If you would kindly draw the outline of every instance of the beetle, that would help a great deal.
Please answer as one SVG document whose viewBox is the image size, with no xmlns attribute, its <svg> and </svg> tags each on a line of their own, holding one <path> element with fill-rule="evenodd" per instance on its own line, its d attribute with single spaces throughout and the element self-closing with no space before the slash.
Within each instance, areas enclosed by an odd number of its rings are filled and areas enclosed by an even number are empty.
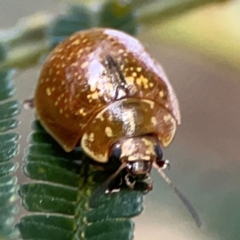
<svg viewBox="0 0 240 240">
<path fill-rule="evenodd" d="M 72 151 L 79 143 L 84 152 L 97 163 L 107 163 L 112 155 L 117 156 L 121 164 L 117 171 L 113 173 L 105 183 L 104 188 L 124 169 L 127 173 L 125 177 L 126 185 L 133 190 L 136 181 L 148 180 L 148 190 L 152 190 L 152 183 L 150 172 L 153 165 L 172 188 L 191 213 L 197 225 L 201 225 L 199 218 L 193 207 L 165 174 L 162 169 L 169 167 L 169 160 L 163 160 L 162 147 L 167 147 L 173 140 L 177 127 L 180 123 L 180 112 L 177 97 L 160 64 L 155 60 L 151 56 L 137 39 L 121 31 L 105 28 L 94 28 L 75 33 L 57 46 L 50 54 L 43 65 L 39 78 L 34 97 L 34 105 L 41 123 L 46 130 L 62 147 L 67 152 Z"/>
<path fill-rule="evenodd" d="M 168 161 L 163 161 L 161 146 L 166 147 L 170 144 L 175 134 L 176 128 L 180 121 L 180 114 L 178 101 L 173 89 L 158 61 L 154 60 L 138 40 L 131 36 L 118 30 L 103 28 L 95 28 L 78 32 L 74 34 L 59 44 L 50 54 L 43 65 L 35 93 L 35 104 L 38 117 L 46 130 L 62 147 L 67 152 L 72 151 L 79 141 L 84 152 L 94 160 L 100 163 L 106 163 L 111 155 L 118 149 L 120 153 L 119 159 L 122 163 L 122 168 L 126 168 L 128 173 L 125 178 L 128 186 L 132 188 L 135 182 L 130 181 L 130 176 L 150 179 L 149 184 L 149 189 L 153 188 L 149 173 L 153 164 L 161 168 L 169 166 Z"/>
</svg>

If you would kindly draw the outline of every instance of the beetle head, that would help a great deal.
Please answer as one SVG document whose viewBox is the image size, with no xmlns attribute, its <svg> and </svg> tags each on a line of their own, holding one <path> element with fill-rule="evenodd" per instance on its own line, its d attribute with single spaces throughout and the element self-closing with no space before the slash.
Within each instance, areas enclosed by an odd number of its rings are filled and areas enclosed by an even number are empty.
<svg viewBox="0 0 240 240">
<path fill-rule="evenodd" d="M 131 176 L 136 177 L 143 177 L 147 175 L 151 170 L 153 162 L 156 162 L 161 168 L 164 167 L 164 161 L 162 161 L 162 152 L 159 141 L 156 136 L 140 136 L 138 137 L 134 137 L 123 139 L 121 139 L 116 143 L 112 146 L 112 152 L 121 162 L 126 163 L 126 167 L 127 171 Z"/>
</svg>

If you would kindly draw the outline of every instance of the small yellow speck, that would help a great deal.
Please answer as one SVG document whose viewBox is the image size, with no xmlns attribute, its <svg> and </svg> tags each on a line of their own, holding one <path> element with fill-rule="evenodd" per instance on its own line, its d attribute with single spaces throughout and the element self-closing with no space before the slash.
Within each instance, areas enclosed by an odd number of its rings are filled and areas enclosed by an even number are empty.
<svg viewBox="0 0 240 240">
<path fill-rule="evenodd" d="M 52 89 L 48 88 L 46 90 L 47 95 L 50 96 L 51 94 L 51 90 Z"/>
<path fill-rule="evenodd" d="M 61 109 L 59 111 L 61 115 L 63 113 L 63 109 Z"/>
<path fill-rule="evenodd" d="M 78 45 L 80 42 L 80 40 L 79 39 L 75 40 L 72 44 L 73 45 Z"/>
<path fill-rule="evenodd" d="M 94 141 L 94 133 L 91 133 L 89 136 L 89 141 L 92 142 Z"/>
<path fill-rule="evenodd" d="M 79 111 L 79 114 L 83 116 L 86 116 L 87 114 L 82 107 Z"/>
<path fill-rule="evenodd" d="M 166 123 L 167 122 L 171 119 L 171 115 L 169 114 L 165 115 L 164 115 L 163 119 Z"/>
<path fill-rule="evenodd" d="M 92 99 L 98 99 L 99 96 L 97 91 L 96 90 L 93 94 L 92 92 Z"/>
<path fill-rule="evenodd" d="M 81 64 L 81 68 L 84 69 L 86 66 L 87 68 L 88 62 L 85 62 Z"/>
<path fill-rule="evenodd" d="M 155 105 L 155 103 L 151 101 L 150 103 L 149 101 L 150 108 L 153 109 Z"/>
<path fill-rule="evenodd" d="M 135 73 L 134 71 L 132 74 L 133 77 L 136 77 L 137 75 L 136 71 Z"/>
<path fill-rule="evenodd" d="M 91 85 L 90 87 L 90 91 L 93 92 L 97 91 L 96 90 L 96 85 Z"/>
<path fill-rule="evenodd" d="M 142 68 L 141 67 L 137 67 L 136 71 L 137 70 L 139 72 L 143 71 L 142 70 Z"/>
<path fill-rule="evenodd" d="M 112 137 L 113 135 L 112 129 L 110 127 L 106 127 L 105 130 L 105 132 L 108 137 Z"/>
<path fill-rule="evenodd" d="M 156 125 L 157 123 L 156 117 L 151 117 L 151 121 L 153 125 Z"/>
<path fill-rule="evenodd" d="M 164 96 L 164 91 L 163 90 L 159 92 L 159 96 L 162 97 Z"/>
</svg>

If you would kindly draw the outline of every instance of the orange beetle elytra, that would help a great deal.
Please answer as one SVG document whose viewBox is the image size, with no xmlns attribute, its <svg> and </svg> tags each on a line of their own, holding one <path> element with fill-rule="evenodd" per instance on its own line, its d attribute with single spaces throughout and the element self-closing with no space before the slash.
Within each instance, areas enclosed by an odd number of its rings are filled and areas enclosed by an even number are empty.
<svg viewBox="0 0 240 240">
<path fill-rule="evenodd" d="M 42 69 L 35 94 L 35 102 L 37 113 L 41 122 L 45 128 L 63 148 L 67 152 L 73 150 L 79 141 L 81 146 L 85 153 L 97 162 L 106 163 L 115 150 L 120 150 L 119 159 L 122 163 L 122 167 L 127 169 L 126 183 L 130 188 L 134 183 L 128 180 L 133 177 L 150 178 L 149 173 L 153 164 L 161 168 L 169 164 L 162 157 L 161 144 L 164 148 L 169 145 L 173 138 L 176 130 L 176 126 L 180 123 L 180 115 L 178 102 L 172 87 L 161 67 L 149 54 L 138 40 L 125 33 L 111 29 L 96 28 L 76 33 L 58 45 L 48 57 Z M 149 188 L 152 186 L 150 181 Z"/>
</svg>

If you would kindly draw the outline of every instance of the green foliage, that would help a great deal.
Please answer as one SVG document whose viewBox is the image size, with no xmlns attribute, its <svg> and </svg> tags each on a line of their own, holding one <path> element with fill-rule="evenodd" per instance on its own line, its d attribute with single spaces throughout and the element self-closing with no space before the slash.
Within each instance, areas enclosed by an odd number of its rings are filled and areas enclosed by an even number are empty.
<svg viewBox="0 0 240 240">
<path fill-rule="evenodd" d="M 66 14 L 58 16 L 50 25 L 46 32 L 50 47 L 51 48 L 55 47 L 59 43 L 72 34 L 78 31 L 91 28 L 92 27 L 107 27 L 121 30 L 126 32 L 130 34 L 135 34 L 137 29 L 137 24 L 134 12 L 130 4 L 121 4 L 116 1 L 108 1 L 102 5 L 97 11 L 82 5 L 73 5 L 69 7 Z"/>
<path fill-rule="evenodd" d="M 207 0 L 197 1 L 192 0 L 184 1 L 156 1 L 158 5 L 153 5 L 147 10 L 145 1 L 141 1 L 141 7 L 136 15 L 135 7 L 139 1 L 132 1 L 136 4 L 129 4 L 114 0 L 107 1 L 96 9 L 80 5 L 70 6 L 66 14 L 58 16 L 51 22 L 47 22 L 39 32 L 44 34 L 38 36 L 40 45 L 34 46 L 31 50 L 28 45 L 22 54 L 12 54 L 13 58 L 11 59 L 4 46 L 0 44 L 0 168 L 0 239 L 16 239 L 19 229 L 22 239 L 50 239 L 68 240 L 73 239 L 104 240 L 113 239 L 124 240 L 133 238 L 134 224 L 131 218 L 140 214 L 143 209 L 143 195 L 141 191 L 132 191 L 125 189 L 113 194 L 102 194 L 98 199 L 91 199 L 94 190 L 98 187 L 109 177 L 110 173 L 103 171 L 89 164 L 90 160 L 79 151 L 66 154 L 53 139 L 47 134 L 38 121 L 34 122 L 30 140 L 30 144 L 25 154 L 23 170 L 25 174 L 29 178 L 29 182 L 20 186 L 19 193 L 21 197 L 23 207 L 29 212 L 29 216 L 23 216 L 14 229 L 13 222 L 18 209 L 16 205 L 17 196 L 17 180 L 15 176 L 18 165 L 12 160 L 18 153 L 18 134 L 11 131 L 18 126 L 18 121 L 15 117 L 20 111 L 20 102 L 15 100 L 9 100 L 15 93 L 13 78 L 15 72 L 9 67 L 28 67 L 37 63 L 39 59 L 56 45 L 74 32 L 94 27 L 106 27 L 118 29 L 134 35 L 138 28 L 137 21 L 149 21 L 155 19 L 164 19 L 180 13 L 184 7 L 185 10 L 208 3 L 221 0 L 205 1 Z M 30 34 L 37 30 L 27 24 L 26 30 L 21 25 L 23 33 L 19 33 L 19 27 L 15 36 L 8 38 L 9 44 L 9 51 L 11 51 L 11 44 L 17 48 L 17 42 L 24 42 L 31 43 L 32 38 L 27 41 L 26 36 L 36 36 L 36 34 Z M 44 45 L 46 38 L 48 45 Z"/>
<path fill-rule="evenodd" d="M 43 129 L 37 120 L 33 125 L 34 132 L 31 134 L 29 147 L 24 160 L 24 173 L 33 180 L 31 183 L 25 184 L 20 187 L 20 195 L 22 198 L 24 207 L 29 211 L 35 213 L 34 215 L 23 217 L 18 226 L 21 232 L 23 239 L 54 239 L 53 237 L 60 239 L 111 239 L 116 236 L 119 239 L 132 239 L 133 235 L 134 225 L 130 218 L 135 216 L 141 213 L 143 209 L 142 203 L 143 197 L 141 193 L 137 191 L 122 190 L 118 193 L 110 195 L 103 194 L 90 205 L 89 201 L 95 188 L 101 184 L 109 175 L 102 171 L 96 170 L 96 168 L 89 164 L 89 160 L 80 152 L 65 153 Z M 46 215 L 40 215 L 36 213 L 46 213 Z M 82 161 L 74 161 L 75 158 Z"/>
<path fill-rule="evenodd" d="M 14 73 L 10 70 L 0 71 L 0 87 L 1 85 L 0 94 L 0 239 L 15 239 L 17 236 L 17 232 L 14 228 L 13 223 L 14 217 L 17 212 L 16 202 L 17 198 L 17 180 L 14 174 L 18 166 L 19 165 L 12 160 L 18 153 L 18 143 L 17 143 L 19 136 L 17 133 L 8 131 L 18 126 L 18 120 L 14 118 L 20 111 L 20 103 L 15 100 L 6 100 L 11 97 L 12 97 L 15 91 L 13 82 L 12 78 Z M 6 52 L 4 46 L 0 45 L 0 61 L 6 58 Z"/>
</svg>

